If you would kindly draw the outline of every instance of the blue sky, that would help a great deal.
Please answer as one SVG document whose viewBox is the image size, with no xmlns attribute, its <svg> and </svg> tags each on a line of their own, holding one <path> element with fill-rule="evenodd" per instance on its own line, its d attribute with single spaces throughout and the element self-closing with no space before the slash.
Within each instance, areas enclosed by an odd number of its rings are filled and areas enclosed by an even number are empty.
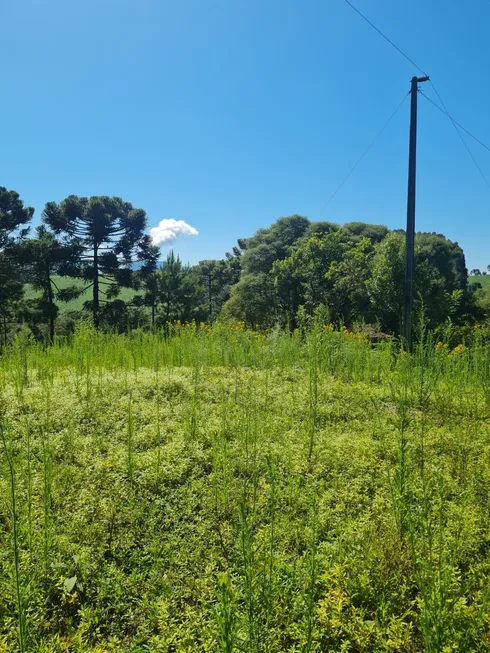
<svg viewBox="0 0 490 653">
<path fill-rule="evenodd" d="M 180 237 L 173 246 L 185 261 L 222 257 L 236 240 L 272 223 L 277 217 L 294 213 L 341 223 L 356 220 L 386 224 L 390 229 L 405 226 L 409 101 L 404 104 L 381 137 L 325 211 L 321 211 L 333 191 L 399 103 L 417 71 L 340 0 L 3 0 L 0 4 L 2 31 L 0 184 L 17 190 L 39 217 L 46 201 L 59 201 L 68 195 L 118 195 L 147 211 L 151 227 L 164 218 L 186 221 L 200 233 Z M 452 115 L 485 143 L 490 144 L 490 86 L 488 82 L 490 4 L 485 0 L 463 3 L 459 0 L 353 0 L 356 5 L 430 75 Z M 490 264 L 489 189 L 479 175 L 448 119 L 419 97 L 417 229 L 443 233 L 463 245 L 469 268 Z M 475 157 L 490 180 L 490 154 L 468 139 Z M 433 90 L 426 84 L 424 91 L 435 99 Z"/>
</svg>

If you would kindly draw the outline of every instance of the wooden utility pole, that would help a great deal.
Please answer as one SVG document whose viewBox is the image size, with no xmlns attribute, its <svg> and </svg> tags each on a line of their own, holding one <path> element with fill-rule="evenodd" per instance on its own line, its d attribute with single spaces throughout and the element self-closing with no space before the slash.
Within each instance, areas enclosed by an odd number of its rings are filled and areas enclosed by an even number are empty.
<svg viewBox="0 0 490 653">
<path fill-rule="evenodd" d="M 414 266 L 415 208 L 416 184 L 416 159 L 417 111 L 418 83 L 428 81 L 429 77 L 426 76 L 422 77 L 413 77 L 411 81 L 411 102 L 410 125 L 409 154 L 408 188 L 407 205 L 406 250 L 405 283 L 404 290 L 404 308 L 403 331 L 405 346 L 410 352 L 412 349 L 412 313 L 414 298 Z"/>
</svg>

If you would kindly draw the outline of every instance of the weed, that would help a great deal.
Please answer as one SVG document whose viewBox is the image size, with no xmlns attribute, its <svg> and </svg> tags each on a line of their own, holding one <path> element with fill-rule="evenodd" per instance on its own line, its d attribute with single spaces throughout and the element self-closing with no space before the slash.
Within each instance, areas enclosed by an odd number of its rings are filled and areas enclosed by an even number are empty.
<svg viewBox="0 0 490 653">
<path fill-rule="evenodd" d="M 119 334 L 94 331 L 90 324 L 78 324 L 73 336 L 45 348 L 22 335 L 0 355 L 1 452 L 0 467 L 0 651 L 136 652 L 141 650 L 268 653 L 279 651 L 397 651 L 404 652 L 489 651 L 490 504 L 488 500 L 490 448 L 490 367 L 485 343 L 476 336 L 472 345 L 456 341 L 450 326 L 438 341 L 420 324 L 419 343 L 409 355 L 392 339 L 372 345 L 362 333 L 330 326 L 326 315 L 317 315 L 292 333 L 278 329 L 266 334 L 232 325 L 167 324 L 165 328 Z"/>
</svg>

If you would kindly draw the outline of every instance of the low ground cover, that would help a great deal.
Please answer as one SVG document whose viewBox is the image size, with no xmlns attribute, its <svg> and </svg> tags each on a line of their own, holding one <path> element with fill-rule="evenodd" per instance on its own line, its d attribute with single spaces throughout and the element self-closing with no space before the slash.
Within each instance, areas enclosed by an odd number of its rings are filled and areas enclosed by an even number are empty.
<svg viewBox="0 0 490 653">
<path fill-rule="evenodd" d="M 0 475 L 0 651 L 79 652 L 292 651 L 490 651 L 488 590 L 490 526 L 490 373 L 484 346 L 450 348 L 429 339 L 410 356 L 388 341 L 373 347 L 363 336 L 316 326 L 307 332 L 258 334 L 235 327 L 175 326 L 163 333 L 122 335 L 99 334 L 82 324 L 73 338 L 46 349 L 21 334 L 0 360 L 1 461 Z"/>
</svg>

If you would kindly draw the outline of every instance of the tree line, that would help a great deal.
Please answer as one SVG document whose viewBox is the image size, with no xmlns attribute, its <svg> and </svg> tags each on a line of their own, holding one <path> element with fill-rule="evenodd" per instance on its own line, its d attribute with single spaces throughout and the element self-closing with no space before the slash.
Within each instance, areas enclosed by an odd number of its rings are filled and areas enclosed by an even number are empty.
<svg viewBox="0 0 490 653">
<path fill-rule="evenodd" d="M 477 268 L 472 269 L 469 274 L 471 275 L 469 276 L 487 276 L 490 272 L 490 265 L 488 265 L 486 269 L 481 270 Z"/>
<path fill-rule="evenodd" d="M 312 222 L 300 215 L 285 216 L 248 238 L 240 238 L 222 260 L 204 260 L 193 266 L 185 265 L 171 250 L 163 262 L 159 262 L 160 250 L 152 244 L 147 232 L 147 212 L 117 197 L 68 197 L 59 203 L 48 202 L 41 213 L 41 225 L 31 229 L 34 208 L 25 206 L 18 193 L 0 186 L 0 318 L 3 324 L 3 343 L 17 324 L 27 323 L 36 336 L 52 340 L 56 333 L 66 333 L 76 320 L 90 315 L 96 328 L 125 329 L 137 326 L 160 326 L 177 320 L 210 322 L 218 318 L 242 321 L 252 328 L 294 327 L 320 312 L 325 320 L 348 326 L 358 323 L 374 325 L 384 333 L 400 333 L 405 259 L 404 231 L 390 231 L 384 226 L 353 222 L 341 226 L 328 222 Z M 437 233 L 417 233 L 415 244 L 416 311 L 432 329 L 448 321 L 465 325 L 485 318 L 490 302 L 478 283 L 469 283 L 462 247 Z M 59 311 L 61 304 L 89 294 L 81 312 L 68 315 Z M 27 283 L 38 292 L 36 297 L 26 298 Z M 131 289 L 133 295 L 121 297 L 122 289 Z"/>
</svg>

